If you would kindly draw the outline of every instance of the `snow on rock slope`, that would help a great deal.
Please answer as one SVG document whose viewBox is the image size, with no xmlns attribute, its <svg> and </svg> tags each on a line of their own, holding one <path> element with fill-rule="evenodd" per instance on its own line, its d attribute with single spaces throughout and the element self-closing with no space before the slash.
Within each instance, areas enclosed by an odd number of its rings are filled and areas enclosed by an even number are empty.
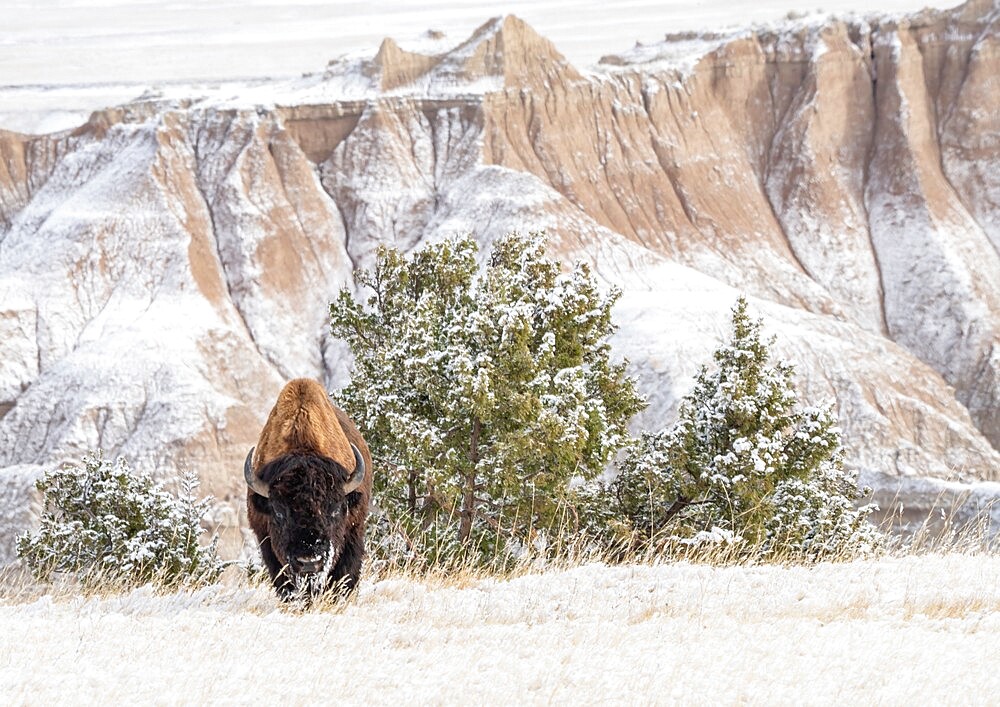
<svg viewBox="0 0 1000 707">
<path fill-rule="evenodd" d="M 467 704 L 676 703 L 829 704 L 990 703 L 1000 686 L 994 660 L 1000 649 L 1000 561 L 995 557 L 944 555 L 799 567 L 617 566 L 592 565 L 501 580 L 471 580 L 454 587 L 394 578 L 361 585 L 359 595 L 338 610 L 300 613 L 280 609 L 270 589 L 213 588 L 161 597 L 143 589 L 124 596 L 96 599 L 42 597 L 24 604 L 0 600 L 0 691 L 12 702 L 102 704 L 110 702 L 207 703 L 258 702 L 262 703 Z"/>
<path fill-rule="evenodd" d="M 636 423 L 645 428 L 667 424 L 692 375 L 722 337 L 732 301 L 747 292 L 797 369 L 808 398 L 836 397 L 851 462 L 879 479 L 933 477 L 963 481 L 1000 479 L 1000 265 L 997 131 L 1000 3 L 975 0 L 954 10 L 894 19 L 807 21 L 701 38 L 677 37 L 606 59 L 597 72 L 582 75 L 546 40 L 513 16 L 488 21 L 457 47 L 420 55 L 387 41 L 370 57 L 335 62 L 319 75 L 251 87 L 234 95 L 230 86 L 187 98 L 151 98 L 96 113 L 78 129 L 38 137 L 0 131 L 0 476 L 13 498 L 27 499 L 32 470 L 75 458 L 98 445 L 166 477 L 191 468 L 230 511 L 222 516 L 235 547 L 243 487 L 239 467 L 283 380 L 295 376 L 318 376 L 332 386 L 346 380 L 344 348 L 326 333 L 327 304 L 382 243 L 405 248 L 469 230 L 485 243 L 508 230 L 546 228 L 556 256 L 590 260 L 603 281 L 623 287 L 617 350 L 628 357 L 653 405 Z M 10 557 L 10 524 L 0 540 L 0 560 Z"/>
</svg>

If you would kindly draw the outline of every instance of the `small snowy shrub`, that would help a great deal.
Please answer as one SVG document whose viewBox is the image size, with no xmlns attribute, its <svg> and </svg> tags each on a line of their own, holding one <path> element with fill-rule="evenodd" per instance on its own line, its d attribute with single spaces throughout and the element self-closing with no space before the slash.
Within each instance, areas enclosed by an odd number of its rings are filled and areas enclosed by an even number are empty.
<svg viewBox="0 0 1000 707">
<path fill-rule="evenodd" d="M 216 539 L 206 546 L 199 543 L 202 531 L 200 522 L 211 502 L 210 497 L 196 502 L 197 479 L 192 474 L 182 478 L 180 496 L 171 495 L 146 474 L 131 471 L 124 458 L 112 463 L 98 454 L 84 457 L 80 466 L 68 466 L 45 474 L 35 485 L 43 496 L 44 506 L 38 533 L 24 533 L 17 541 L 17 553 L 40 580 L 47 581 L 53 572 L 74 574 L 86 584 L 138 584 L 151 582 L 163 585 L 174 585 L 213 581 L 224 567 L 216 553 Z"/>
<path fill-rule="evenodd" d="M 628 440 L 627 422 L 644 405 L 622 363 L 612 363 L 608 338 L 614 330 L 610 313 L 618 292 L 602 293 L 588 267 L 579 263 L 565 273 L 559 263 L 545 257 L 545 237 L 538 234 L 511 234 L 496 240 L 482 267 L 477 265 L 477 244 L 468 235 L 432 244 L 407 257 L 392 249 L 379 249 L 373 270 L 357 272 L 357 281 L 371 293 L 365 304 L 345 289 L 331 306 L 332 332 L 349 344 L 355 360 L 351 382 L 336 398 L 359 424 L 379 465 L 374 496 L 392 531 L 385 541 L 392 547 L 421 547 L 450 552 L 473 547 L 488 559 L 504 555 L 504 545 L 532 542 L 538 533 L 561 522 L 573 495 L 571 479 L 593 479 Z M 447 531 L 453 533 L 459 545 L 442 542 Z"/>
<path fill-rule="evenodd" d="M 881 536 L 866 518 L 875 507 L 854 505 L 867 491 L 858 490 L 856 474 L 844 470 L 840 434 L 832 408 L 800 406 L 792 381 L 793 369 L 789 364 L 769 364 L 768 344 L 761 340 L 761 321 L 748 317 L 746 300 L 741 297 L 733 311 L 731 340 L 714 352 L 715 369 L 702 368 L 691 393 L 682 399 L 676 424 L 658 433 L 642 435 L 625 455 L 618 476 L 609 487 L 610 504 L 628 532 L 649 539 L 656 537 L 675 541 L 709 537 L 702 532 L 726 534 L 730 545 L 736 537 L 748 547 L 771 555 L 817 558 L 866 554 L 881 546 Z"/>
</svg>

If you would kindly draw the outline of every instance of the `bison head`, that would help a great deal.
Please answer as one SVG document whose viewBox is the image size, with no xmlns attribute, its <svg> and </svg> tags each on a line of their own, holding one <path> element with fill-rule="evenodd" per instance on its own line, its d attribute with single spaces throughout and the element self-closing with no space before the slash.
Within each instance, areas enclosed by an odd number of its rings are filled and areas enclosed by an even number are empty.
<svg viewBox="0 0 1000 707">
<path fill-rule="evenodd" d="M 330 458 L 310 453 L 290 453 L 272 460 L 255 473 L 252 467 L 253 448 L 247 456 L 244 467 L 245 480 L 253 493 L 251 500 L 256 510 L 266 517 L 271 548 L 291 583 L 298 587 L 312 591 L 321 591 L 331 570 L 338 560 L 345 546 L 349 495 L 361 486 L 365 476 L 365 464 L 358 448 L 352 444 L 356 468 L 348 470 Z"/>
</svg>

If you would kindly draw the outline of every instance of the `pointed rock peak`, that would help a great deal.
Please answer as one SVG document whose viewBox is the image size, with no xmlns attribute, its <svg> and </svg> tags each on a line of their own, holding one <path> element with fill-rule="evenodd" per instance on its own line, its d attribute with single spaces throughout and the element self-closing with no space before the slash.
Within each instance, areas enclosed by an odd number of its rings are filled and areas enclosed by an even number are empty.
<svg viewBox="0 0 1000 707">
<path fill-rule="evenodd" d="M 470 38 L 450 52 L 445 59 L 455 72 L 467 80 L 489 77 L 501 77 L 505 86 L 529 85 L 557 78 L 564 80 L 573 80 L 582 78 L 580 74 L 553 45 L 522 20 L 512 15 L 490 19 L 474 31 Z"/>
<path fill-rule="evenodd" d="M 384 38 L 374 59 L 375 63 L 380 66 L 384 66 L 393 61 L 399 56 L 405 53 L 399 46 L 397 42 L 390 37 Z"/>
<path fill-rule="evenodd" d="M 429 56 L 404 50 L 391 38 L 385 38 L 382 43 L 374 59 L 374 63 L 378 67 L 380 78 L 380 89 L 387 91 L 411 83 L 432 69 L 441 59 L 437 56 Z"/>
</svg>

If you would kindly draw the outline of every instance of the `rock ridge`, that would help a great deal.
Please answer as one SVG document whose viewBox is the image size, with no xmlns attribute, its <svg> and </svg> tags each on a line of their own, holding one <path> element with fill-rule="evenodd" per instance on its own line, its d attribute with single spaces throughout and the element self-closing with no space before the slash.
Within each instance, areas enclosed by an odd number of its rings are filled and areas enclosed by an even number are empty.
<svg viewBox="0 0 1000 707">
<path fill-rule="evenodd" d="M 240 465 L 284 379 L 317 376 L 332 388 L 346 381 L 350 360 L 327 330 L 327 305 L 382 244 L 409 249 L 450 234 L 472 232 L 483 244 L 510 230 L 547 229 L 553 255 L 590 261 L 604 283 L 622 288 L 615 344 L 652 400 L 638 427 L 668 425 L 698 366 L 720 340 L 731 303 L 745 292 L 778 338 L 779 352 L 797 362 L 800 383 L 810 400 L 836 399 L 850 463 L 880 478 L 928 477 L 969 482 L 1000 479 L 1000 91 L 1000 13 L 997 3 L 975 1 L 945 12 L 927 11 L 903 19 L 833 20 L 722 34 L 676 36 L 605 59 L 598 71 L 584 75 L 517 17 L 494 18 L 450 50 L 423 54 L 386 39 L 372 59 L 341 61 L 293 86 L 236 98 L 149 99 L 97 112 L 79 129 L 39 137 L 0 131 L 0 483 L 16 511 L 11 527 L 27 522 L 32 475 L 99 446 L 166 477 L 193 468 L 221 502 L 220 521 L 238 548 L 242 489 Z M 10 557 L 10 530 L 0 542 L 0 560 Z"/>
</svg>

